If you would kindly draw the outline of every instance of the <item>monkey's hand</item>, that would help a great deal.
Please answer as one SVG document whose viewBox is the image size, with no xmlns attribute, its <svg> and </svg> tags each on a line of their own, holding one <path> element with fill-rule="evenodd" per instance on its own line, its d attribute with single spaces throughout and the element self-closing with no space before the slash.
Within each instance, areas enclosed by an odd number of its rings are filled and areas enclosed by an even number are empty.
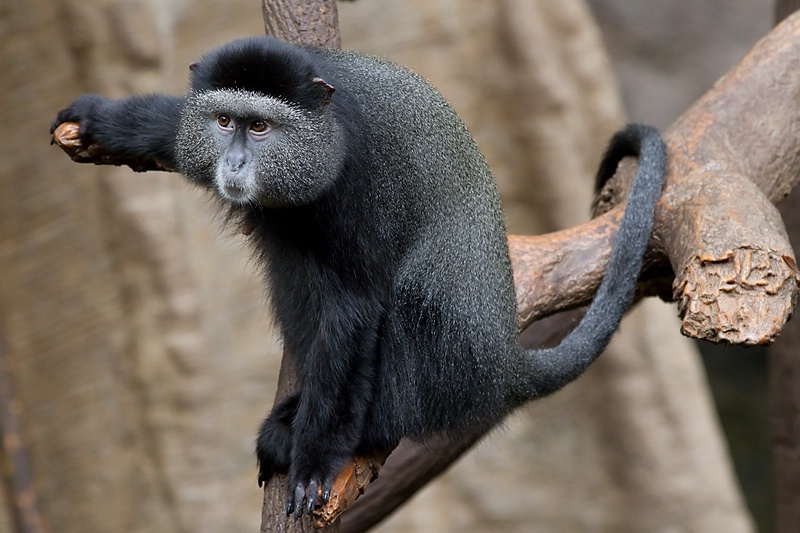
<svg viewBox="0 0 800 533">
<path fill-rule="evenodd" d="M 86 149 L 97 144 L 95 138 L 94 132 L 98 110 L 102 108 L 107 99 L 98 95 L 86 94 L 78 98 L 68 107 L 60 111 L 50 127 L 50 132 L 53 137 L 51 141 L 53 144 L 57 142 L 56 136 L 54 135 L 59 126 L 65 123 L 77 123 L 79 127 L 77 140 L 84 149 Z M 84 157 L 88 159 L 90 155 L 86 154 Z"/>
</svg>

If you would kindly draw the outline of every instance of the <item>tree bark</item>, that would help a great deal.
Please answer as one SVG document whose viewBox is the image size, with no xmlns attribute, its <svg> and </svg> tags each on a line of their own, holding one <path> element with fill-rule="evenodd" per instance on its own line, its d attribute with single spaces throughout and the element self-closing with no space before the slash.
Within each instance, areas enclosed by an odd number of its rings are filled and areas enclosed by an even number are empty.
<svg viewBox="0 0 800 533">
<path fill-rule="evenodd" d="M 336 1 L 327 0 L 262 0 L 262 7 L 266 33 L 294 43 L 339 48 L 341 44 L 338 26 L 338 13 Z"/>
</svg>

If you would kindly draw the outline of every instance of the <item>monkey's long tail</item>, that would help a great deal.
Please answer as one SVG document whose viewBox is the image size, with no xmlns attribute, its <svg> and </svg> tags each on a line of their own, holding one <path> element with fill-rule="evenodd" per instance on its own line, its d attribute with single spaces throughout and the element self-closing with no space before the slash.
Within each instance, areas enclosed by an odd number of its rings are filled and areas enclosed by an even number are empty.
<svg viewBox="0 0 800 533">
<path fill-rule="evenodd" d="M 639 164 L 618 232 L 615 245 L 602 282 L 582 321 L 556 347 L 537 350 L 527 350 L 525 354 L 527 382 L 521 385 L 523 397 L 529 399 L 546 395 L 559 389 L 582 374 L 607 345 L 634 297 L 636 285 L 653 226 L 655 206 L 660 196 L 666 170 L 667 154 L 666 147 L 658 131 L 651 127 L 632 123 L 614 135 L 598 170 L 596 184 L 599 189 L 611 178 L 623 156 L 639 156 Z"/>
</svg>

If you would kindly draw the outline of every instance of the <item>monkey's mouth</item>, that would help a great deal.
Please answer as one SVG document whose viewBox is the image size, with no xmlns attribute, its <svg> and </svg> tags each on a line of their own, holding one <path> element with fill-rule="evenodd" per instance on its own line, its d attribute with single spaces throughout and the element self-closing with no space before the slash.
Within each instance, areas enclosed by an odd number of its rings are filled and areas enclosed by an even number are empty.
<svg viewBox="0 0 800 533">
<path fill-rule="evenodd" d="M 246 203 L 251 197 L 251 192 L 249 188 L 241 186 L 240 184 L 232 183 L 229 182 L 220 184 L 219 189 L 220 194 L 225 200 L 236 203 Z"/>
</svg>

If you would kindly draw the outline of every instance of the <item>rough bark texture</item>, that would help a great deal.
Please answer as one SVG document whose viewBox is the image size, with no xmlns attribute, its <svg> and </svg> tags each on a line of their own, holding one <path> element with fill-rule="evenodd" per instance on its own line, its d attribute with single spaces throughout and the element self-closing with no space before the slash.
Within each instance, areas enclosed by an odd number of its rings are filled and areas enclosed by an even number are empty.
<svg viewBox="0 0 800 533">
<path fill-rule="evenodd" d="M 262 4 L 264 21 L 266 33 L 292 42 L 320 46 L 327 46 L 339 48 L 341 43 L 338 28 L 337 4 L 335 0 L 263 0 Z"/>
</svg>

